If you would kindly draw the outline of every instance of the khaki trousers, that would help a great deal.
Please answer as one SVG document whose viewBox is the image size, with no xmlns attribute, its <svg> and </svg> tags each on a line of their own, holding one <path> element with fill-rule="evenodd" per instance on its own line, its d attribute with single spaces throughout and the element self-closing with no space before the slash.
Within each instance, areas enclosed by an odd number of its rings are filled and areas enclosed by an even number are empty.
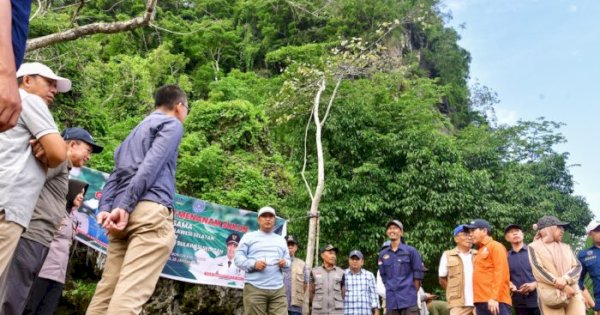
<svg viewBox="0 0 600 315">
<path fill-rule="evenodd" d="M 540 307 L 541 314 L 546 315 L 582 315 L 586 314 L 585 306 L 581 292 L 578 292 L 575 296 L 571 298 L 569 304 L 565 308 L 555 309 L 550 308 L 542 303 L 538 303 Z"/>
<path fill-rule="evenodd" d="M 474 307 L 462 306 L 458 306 L 450 309 L 450 315 L 470 315 L 474 314 Z"/>
<path fill-rule="evenodd" d="M 4 210 L 1 210 L 0 215 L 0 274 L 2 274 L 8 265 L 11 260 L 20 238 L 23 232 L 23 227 L 18 224 L 14 222 L 6 221 L 5 216 Z"/>
<path fill-rule="evenodd" d="M 164 206 L 153 202 L 143 201 L 138 203 L 134 210 L 130 215 L 128 223 L 123 232 L 118 235 L 109 235 L 109 241 L 107 258 L 102 276 L 86 313 L 88 315 L 116 314 L 120 315 L 139 314 L 153 292 L 160 275 L 174 247 L 176 238 L 174 233 L 172 213 Z"/>
<path fill-rule="evenodd" d="M 288 315 L 285 285 L 279 289 L 270 290 L 268 289 L 261 289 L 247 283 L 244 287 L 243 292 L 244 315 Z"/>
</svg>

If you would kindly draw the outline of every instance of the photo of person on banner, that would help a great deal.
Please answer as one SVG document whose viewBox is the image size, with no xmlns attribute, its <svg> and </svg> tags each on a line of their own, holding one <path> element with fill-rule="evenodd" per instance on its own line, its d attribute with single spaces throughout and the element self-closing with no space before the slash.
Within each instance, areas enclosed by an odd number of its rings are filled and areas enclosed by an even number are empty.
<svg viewBox="0 0 600 315">
<path fill-rule="evenodd" d="M 244 272 L 234 264 L 235 253 L 238 247 L 241 237 L 237 233 L 233 232 L 227 237 L 226 242 L 227 250 L 226 255 L 214 258 L 217 268 L 215 273 L 222 275 L 230 275 L 243 276 Z"/>
</svg>

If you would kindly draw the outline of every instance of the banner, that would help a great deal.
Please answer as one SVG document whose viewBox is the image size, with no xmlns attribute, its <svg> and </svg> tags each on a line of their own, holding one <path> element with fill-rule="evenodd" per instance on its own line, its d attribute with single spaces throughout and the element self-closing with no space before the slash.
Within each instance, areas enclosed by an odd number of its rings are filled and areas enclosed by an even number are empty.
<svg viewBox="0 0 600 315">
<path fill-rule="evenodd" d="M 190 197 L 177 194 L 175 198 L 174 226 L 177 239 L 175 247 L 161 275 L 168 278 L 193 283 L 225 286 L 237 288 L 243 288 L 244 280 L 244 272 L 236 267 L 233 261 L 238 242 L 246 232 L 258 230 L 257 213 L 212 203 Z M 88 183 L 89 187 L 86 193 L 83 205 L 74 213 L 79 222 L 76 236 L 77 240 L 98 251 L 106 253 L 108 241 L 105 230 L 95 220 L 102 189 L 108 177 L 108 174 L 87 168 L 75 169 L 71 172 L 71 177 Z M 286 235 L 286 220 L 277 217 L 274 232 L 281 235 Z"/>
</svg>

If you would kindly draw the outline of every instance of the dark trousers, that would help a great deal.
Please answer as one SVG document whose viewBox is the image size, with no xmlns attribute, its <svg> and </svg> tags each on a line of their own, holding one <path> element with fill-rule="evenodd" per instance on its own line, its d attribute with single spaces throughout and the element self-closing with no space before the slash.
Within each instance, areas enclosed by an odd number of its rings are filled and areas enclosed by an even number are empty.
<svg viewBox="0 0 600 315">
<path fill-rule="evenodd" d="M 29 294 L 31 288 L 39 272 L 48 253 L 49 248 L 40 243 L 23 238 L 20 238 L 16 249 L 11 261 L 0 278 L 0 314 L 5 315 L 21 315 L 25 307 Z"/>
<path fill-rule="evenodd" d="M 518 315 L 540 315 L 541 313 L 539 308 L 538 307 L 532 308 L 525 308 L 515 307 L 515 314 Z"/>
<path fill-rule="evenodd" d="M 41 278 L 37 278 L 32 286 L 27 304 L 23 313 L 23 315 L 51 315 L 55 313 L 65 284 L 47 279 Z"/>
<path fill-rule="evenodd" d="M 416 305 L 414 306 L 402 309 L 390 309 L 386 310 L 386 314 L 391 315 L 420 315 L 420 310 L 418 306 Z"/>
<path fill-rule="evenodd" d="M 302 315 L 302 312 L 293 311 L 289 311 L 288 309 L 288 315 Z"/>
<path fill-rule="evenodd" d="M 488 308 L 488 303 L 486 302 L 484 303 L 475 303 L 476 314 L 479 315 L 492 315 Z M 512 314 L 511 309 L 511 307 L 507 304 L 500 302 L 499 303 L 499 315 L 510 315 Z"/>
</svg>

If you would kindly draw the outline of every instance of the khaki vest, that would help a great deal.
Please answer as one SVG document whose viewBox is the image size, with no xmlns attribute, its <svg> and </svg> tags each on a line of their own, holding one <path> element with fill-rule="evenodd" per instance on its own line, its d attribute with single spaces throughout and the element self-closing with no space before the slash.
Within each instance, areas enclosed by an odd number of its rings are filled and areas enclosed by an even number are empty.
<svg viewBox="0 0 600 315">
<path fill-rule="evenodd" d="M 459 255 L 458 247 L 444 252 L 448 260 L 448 271 L 446 293 L 446 298 L 449 308 L 463 306 L 465 305 L 464 288 L 464 270 L 462 260 Z M 476 250 L 471 250 L 473 260 L 477 252 Z"/>
<path fill-rule="evenodd" d="M 290 288 L 291 295 L 290 302 L 292 306 L 297 306 L 302 307 L 304 300 L 304 274 L 305 262 L 298 258 L 294 257 L 291 268 L 290 281 L 291 279 L 291 290 Z"/>
<path fill-rule="evenodd" d="M 327 314 L 331 315 L 338 314 L 343 314 L 343 301 L 341 289 L 341 283 L 344 272 L 340 267 L 336 266 L 331 270 L 328 271 L 321 266 L 312 269 L 312 274 L 315 287 L 312 308 L 312 314 Z"/>
</svg>

